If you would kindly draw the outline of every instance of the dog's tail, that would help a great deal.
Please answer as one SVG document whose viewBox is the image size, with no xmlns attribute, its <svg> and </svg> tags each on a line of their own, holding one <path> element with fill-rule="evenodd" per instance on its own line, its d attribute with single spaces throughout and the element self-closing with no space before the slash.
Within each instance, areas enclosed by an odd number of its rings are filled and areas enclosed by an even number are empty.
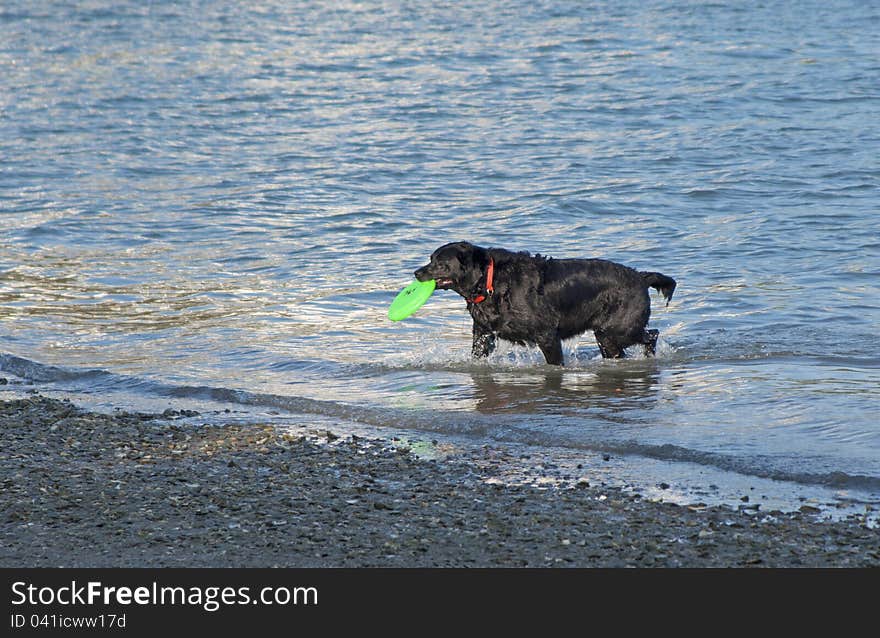
<svg viewBox="0 0 880 638">
<path fill-rule="evenodd" d="M 648 287 L 652 287 L 661 293 L 666 300 L 668 306 L 676 287 L 676 281 L 672 278 L 656 272 L 639 272 Z"/>
</svg>

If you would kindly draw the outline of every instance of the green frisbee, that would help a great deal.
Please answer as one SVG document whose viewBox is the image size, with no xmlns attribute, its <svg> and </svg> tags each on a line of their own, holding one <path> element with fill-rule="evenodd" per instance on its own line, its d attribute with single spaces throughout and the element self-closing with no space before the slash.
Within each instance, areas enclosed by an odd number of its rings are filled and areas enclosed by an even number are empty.
<svg viewBox="0 0 880 638">
<path fill-rule="evenodd" d="M 403 289 L 395 298 L 389 307 L 388 314 L 389 319 L 393 321 L 400 321 L 410 316 L 425 303 L 435 290 L 436 284 L 435 280 L 430 280 L 422 282 L 416 280 Z"/>
</svg>

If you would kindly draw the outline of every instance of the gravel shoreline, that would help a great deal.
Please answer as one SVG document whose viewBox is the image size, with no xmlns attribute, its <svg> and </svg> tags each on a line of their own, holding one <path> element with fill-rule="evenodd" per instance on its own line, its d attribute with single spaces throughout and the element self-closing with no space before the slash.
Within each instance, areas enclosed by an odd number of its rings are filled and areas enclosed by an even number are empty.
<svg viewBox="0 0 880 638">
<path fill-rule="evenodd" d="M 0 567 L 733 567 L 737 566 L 814 567 L 880 566 L 880 529 L 870 529 L 862 516 L 835 522 L 817 520 L 808 513 L 752 512 L 721 507 L 688 507 L 650 501 L 623 490 L 579 482 L 573 486 L 512 485 L 489 480 L 493 462 L 491 449 L 429 461 L 382 440 L 293 435 L 271 425 L 212 425 L 193 422 L 194 413 L 169 411 L 160 416 L 120 412 L 108 415 L 84 411 L 68 402 L 34 395 L 0 403 Z"/>
</svg>

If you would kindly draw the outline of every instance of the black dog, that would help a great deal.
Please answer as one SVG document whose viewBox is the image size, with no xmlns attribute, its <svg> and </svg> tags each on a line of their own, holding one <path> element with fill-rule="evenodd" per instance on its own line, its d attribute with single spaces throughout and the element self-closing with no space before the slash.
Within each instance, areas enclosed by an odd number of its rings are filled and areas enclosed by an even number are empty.
<svg viewBox="0 0 880 638">
<path fill-rule="evenodd" d="M 494 248 L 484 248 L 465 242 L 445 244 L 432 254 L 428 264 L 414 272 L 419 281 L 435 280 L 438 289 L 452 289 L 466 299 L 468 309 L 473 319 L 473 356 L 486 357 L 494 350 L 496 337 L 520 344 L 537 344 L 549 365 L 563 365 L 562 341 L 592 329 L 604 358 L 623 358 L 625 347 L 643 343 L 646 353 L 653 356 L 659 332 L 646 329 L 650 314 L 649 286 L 658 289 L 669 303 L 676 286 L 675 280 L 659 273 L 638 271 L 610 261 L 595 259 L 557 259 Z"/>
</svg>

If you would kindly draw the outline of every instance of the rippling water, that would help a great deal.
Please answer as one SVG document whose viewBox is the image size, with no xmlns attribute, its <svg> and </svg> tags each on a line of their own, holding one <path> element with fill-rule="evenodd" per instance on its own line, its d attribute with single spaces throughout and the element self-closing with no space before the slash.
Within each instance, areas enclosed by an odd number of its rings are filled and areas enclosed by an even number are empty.
<svg viewBox="0 0 880 638">
<path fill-rule="evenodd" d="M 880 503 L 880 315 L 878 213 L 880 187 L 880 7 L 864 2 L 697 3 L 680 1 L 419 3 L 343 2 L 42 2 L 11 0 L 0 8 L 0 373 L 46 390 L 89 398 L 94 406 L 217 402 L 348 424 L 452 436 L 475 443 L 506 441 L 565 456 L 612 451 L 622 473 L 651 482 L 667 473 L 697 483 L 769 480 L 789 486 L 819 486 L 841 501 Z M 394 325 L 385 316 L 388 303 L 437 245 L 456 239 L 565 257 L 602 257 L 673 276 L 680 284 L 668 309 L 655 297 L 652 324 L 662 332 L 658 359 L 602 362 L 591 334 L 566 344 L 566 369 L 549 369 L 536 349 L 503 346 L 486 364 L 469 361 L 469 322 L 462 299 L 438 292 L 415 317 Z"/>
</svg>

